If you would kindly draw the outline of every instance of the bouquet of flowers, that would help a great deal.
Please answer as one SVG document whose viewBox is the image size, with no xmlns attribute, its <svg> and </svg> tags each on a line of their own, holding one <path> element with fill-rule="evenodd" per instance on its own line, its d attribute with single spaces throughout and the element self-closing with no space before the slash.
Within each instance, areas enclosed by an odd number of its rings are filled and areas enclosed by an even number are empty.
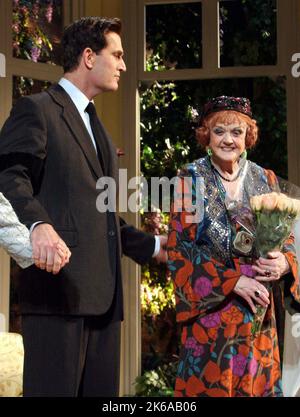
<svg viewBox="0 0 300 417">
<path fill-rule="evenodd" d="M 250 198 L 250 205 L 254 214 L 256 226 L 255 229 L 255 237 L 254 244 L 257 257 L 262 257 L 267 258 L 269 252 L 275 250 L 281 250 L 285 241 L 289 236 L 295 221 L 300 215 L 300 201 L 289 197 L 282 193 L 272 192 L 271 193 L 254 196 Z M 267 309 L 259 305 L 253 321 L 251 332 L 253 337 L 259 332 Z"/>
</svg>

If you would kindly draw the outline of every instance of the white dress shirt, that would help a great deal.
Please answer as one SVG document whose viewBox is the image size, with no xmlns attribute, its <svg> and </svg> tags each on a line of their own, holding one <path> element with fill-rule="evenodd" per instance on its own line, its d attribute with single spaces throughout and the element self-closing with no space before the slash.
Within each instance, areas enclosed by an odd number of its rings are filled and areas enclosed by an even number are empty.
<svg viewBox="0 0 300 417">
<path fill-rule="evenodd" d="M 88 105 L 90 101 L 81 90 L 77 88 L 74 84 L 65 78 L 61 78 L 58 83 L 68 94 L 76 107 L 86 127 L 91 138 L 93 144 L 97 153 L 96 143 L 93 134 L 90 122 L 89 114 L 85 110 Z"/>
</svg>

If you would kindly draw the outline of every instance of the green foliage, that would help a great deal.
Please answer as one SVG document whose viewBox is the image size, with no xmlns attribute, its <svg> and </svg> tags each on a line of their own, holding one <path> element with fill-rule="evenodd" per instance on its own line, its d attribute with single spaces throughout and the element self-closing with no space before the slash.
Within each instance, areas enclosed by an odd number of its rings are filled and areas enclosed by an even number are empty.
<svg viewBox="0 0 300 417">
<path fill-rule="evenodd" d="M 276 40 L 276 0 L 244 0 L 236 2 L 221 2 L 220 7 L 220 43 L 221 65 L 226 66 L 251 65 L 272 65 L 276 64 L 277 55 Z"/>
<path fill-rule="evenodd" d="M 153 176 L 166 176 L 170 178 L 174 176 L 183 163 L 188 162 L 191 153 L 195 153 L 197 146 L 192 128 L 193 118 L 193 114 L 192 101 L 188 100 L 191 92 L 183 91 L 184 85 L 179 83 L 167 82 L 159 82 L 155 81 L 150 87 L 144 84 L 141 89 L 141 170 L 147 179 Z M 182 94 L 189 94 L 183 99 Z"/>
<path fill-rule="evenodd" d="M 166 265 L 159 265 L 155 262 L 153 262 L 150 267 L 146 265 L 142 267 L 141 292 L 141 304 L 143 317 L 151 324 L 154 319 L 158 316 L 166 309 L 171 309 L 175 307 L 175 298 L 173 292 L 173 285 L 167 270 Z M 144 230 L 155 235 L 163 234 L 167 234 L 167 227 L 169 216 L 158 210 L 155 212 L 147 212 L 142 215 L 142 221 Z"/>
<path fill-rule="evenodd" d="M 15 77 L 13 85 L 13 95 L 14 103 L 19 97 L 37 93 L 38 93 L 45 90 L 50 87 L 51 83 L 47 81 L 34 80 L 34 79 L 29 78 L 21 76 L 17 77 Z"/>
<path fill-rule="evenodd" d="M 142 311 L 144 316 L 152 319 L 162 313 L 165 308 L 175 308 L 175 299 L 173 291 L 173 285 L 170 278 L 163 284 L 159 282 L 155 284 L 155 281 L 158 281 L 156 276 L 148 270 L 145 270 L 143 274 L 143 281 L 141 285 L 141 303 Z"/>
<path fill-rule="evenodd" d="M 201 27 L 202 11 L 200 3 L 186 3 L 184 4 L 170 4 L 148 5 L 146 8 L 146 24 L 147 64 L 146 68 L 148 71 L 155 70 L 188 68 L 201 67 L 202 63 L 201 45 L 202 35 Z"/>
<path fill-rule="evenodd" d="M 135 385 L 136 392 L 136 396 L 149 397 L 147 396 L 158 397 L 172 397 L 173 395 L 175 383 L 175 378 L 177 366 L 177 362 L 171 362 L 157 368 L 157 369 L 144 372 L 142 376 L 136 378 Z"/>
<path fill-rule="evenodd" d="M 151 370 L 163 365 L 174 359 L 178 352 L 178 348 L 179 344 L 178 339 L 177 328 L 175 320 L 175 299 L 172 282 L 165 264 L 158 264 L 154 261 L 149 265 L 142 266 L 141 289 L 142 327 L 142 332 L 143 370 Z M 166 234 L 169 215 L 158 210 L 149 213 L 145 212 L 142 216 L 143 223 L 145 231 L 155 234 Z"/>
</svg>

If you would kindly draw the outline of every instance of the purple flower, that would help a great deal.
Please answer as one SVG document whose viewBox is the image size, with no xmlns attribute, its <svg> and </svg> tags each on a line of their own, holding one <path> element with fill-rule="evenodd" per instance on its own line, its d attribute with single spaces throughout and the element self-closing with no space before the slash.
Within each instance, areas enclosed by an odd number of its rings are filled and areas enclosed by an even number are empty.
<svg viewBox="0 0 300 417">
<path fill-rule="evenodd" d="M 255 358 L 252 358 L 249 363 L 248 365 L 248 369 L 249 373 L 253 376 L 256 374 L 258 366 L 258 364 Z"/>
<path fill-rule="evenodd" d="M 176 231 L 181 233 L 183 230 L 182 226 L 180 222 L 176 221 Z"/>
<path fill-rule="evenodd" d="M 40 56 L 41 51 L 38 47 L 34 46 L 31 50 L 31 58 L 33 62 L 38 62 L 38 60 Z"/>
<path fill-rule="evenodd" d="M 232 368 L 233 374 L 239 376 L 243 376 L 247 363 L 247 358 L 246 358 L 241 354 L 237 354 L 232 357 L 230 361 L 230 367 Z"/>
<path fill-rule="evenodd" d="M 195 348 L 193 354 L 194 357 L 198 357 L 201 356 L 204 352 L 204 347 L 205 346 L 201 345 L 198 344 Z"/>
<path fill-rule="evenodd" d="M 188 349 L 192 349 L 196 348 L 197 344 L 197 343 L 194 337 L 191 337 L 187 338 L 187 339 L 185 343 L 185 347 Z"/>
<path fill-rule="evenodd" d="M 38 2 L 34 4 L 32 10 L 33 15 L 36 19 L 39 16 L 40 6 Z"/>
<path fill-rule="evenodd" d="M 217 313 L 212 313 L 200 319 L 200 321 L 204 327 L 209 328 L 211 328 L 216 327 L 220 325 L 220 315 L 217 311 Z"/>
<path fill-rule="evenodd" d="M 53 14 L 53 6 L 51 1 L 47 7 L 45 16 L 48 23 L 51 23 Z"/>
<path fill-rule="evenodd" d="M 212 286 L 211 281 L 207 278 L 203 276 L 197 279 L 194 286 L 194 290 L 197 295 L 201 297 L 205 297 L 211 293 L 212 291 Z"/>
<path fill-rule="evenodd" d="M 12 29 L 14 33 L 19 34 L 20 30 L 20 27 L 18 23 L 14 23 L 12 26 Z"/>
</svg>

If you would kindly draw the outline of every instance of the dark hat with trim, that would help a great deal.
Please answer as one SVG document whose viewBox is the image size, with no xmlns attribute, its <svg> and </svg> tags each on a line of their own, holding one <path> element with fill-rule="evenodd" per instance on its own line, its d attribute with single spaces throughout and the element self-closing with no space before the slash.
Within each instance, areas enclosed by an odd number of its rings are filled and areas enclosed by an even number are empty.
<svg viewBox="0 0 300 417">
<path fill-rule="evenodd" d="M 252 114 L 251 105 L 249 99 L 242 97 L 219 96 L 208 100 L 208 102 L 204 105 L 202 113 L 200 119 L 200 125 L 203 121 L 203 119 L 213 112 L 217 112 L 226 110 L 230 110 L 239 112 L 244 114 L 252 118 Z"/>
</svg>

